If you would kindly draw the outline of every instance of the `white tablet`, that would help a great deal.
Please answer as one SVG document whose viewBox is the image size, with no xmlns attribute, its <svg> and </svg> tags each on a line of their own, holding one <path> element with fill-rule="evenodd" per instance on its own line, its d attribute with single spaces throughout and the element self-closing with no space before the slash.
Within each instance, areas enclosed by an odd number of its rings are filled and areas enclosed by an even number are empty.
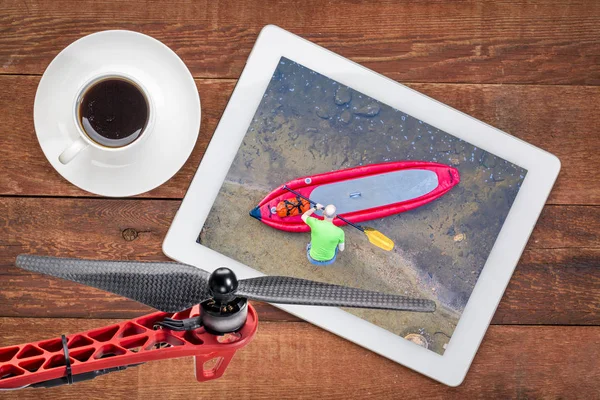
<svg viewBox="0 0 600 400">
<path fill-rule="evenodd" d="M 561 165 L 557 157 L 277 27 L 269 25 L 262 30 L 189 189 L 162 246 L 168 257 L 212 271 L 220 266 L 229 266 L 242 278 L 266 274 L 291 276 L 434 300 L 438 309 L 433 313 L 420 313 L 299 306 L 279 306 L 284 310 L 447 385 L 458 386 L 464 378 L 558 174 Z M 337 205 L 338 214 L 375 229 L 395 242 L 393 251 L 385 251 L 371 244 L 362 232 L 343 225 L 345 249 L 337 252 L 335 263 L 326 266 L 309 263 L 311 235 L 299 217 L 306 207 L 298 197 L 281 189 L 285 183 L 320 203 Z"/>
</svg>

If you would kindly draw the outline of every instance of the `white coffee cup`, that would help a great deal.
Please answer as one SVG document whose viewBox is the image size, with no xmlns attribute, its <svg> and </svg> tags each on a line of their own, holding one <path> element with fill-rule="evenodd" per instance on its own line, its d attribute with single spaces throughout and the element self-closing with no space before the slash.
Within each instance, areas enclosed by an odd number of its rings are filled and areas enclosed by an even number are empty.
<svg viewBox="0 0 600 400">
<path fill-rule="evenodd" d="M 155 117 L 154 103 L 147 89 L 136 79 L 129 75 L 120 72 L 118 73 L 105 73 L 90 79 L 78 90 L 73 103 L 73 119 L 79 135 L 71 144 L 67 146 L 59 156 L 59 161 L 63 164 L 68 164 L 79 154 L 85 149 L 90 146 L 101 151 L 114 153 L 126 151 L 138 146 L 145 141 L 152 131 Z M 99 83 L 111 79 L 115 79 L 122 80 L 134 85 L 142 94 L 145 98 L 148 109 L 146 124 L 138 135 L 131 135 L 121 139 L 110 139 L 99 136 L 94 137 L 93 131 L 87 132 L 82 125 L 79 109 L 84 96 L 89 90 Z"/>
</svg>

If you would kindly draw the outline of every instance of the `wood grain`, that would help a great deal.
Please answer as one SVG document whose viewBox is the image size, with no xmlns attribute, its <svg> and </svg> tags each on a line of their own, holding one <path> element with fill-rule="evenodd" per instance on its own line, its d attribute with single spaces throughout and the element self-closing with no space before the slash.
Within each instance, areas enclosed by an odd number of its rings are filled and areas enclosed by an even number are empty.
<svg viewBox="0 0 600 400">
<path fill-rule="evenodd" d="M 527 249 L 523 254 L 492 320 L 492 324 L 524 324 L 531 325 L 544 324 L 567 325 L 600 325 L 600 249 L 566 248 L 564 249 Z"/>
<path fill-rule="evenodd" d="M 20 252 L 72 257 L 114 259 L 167 260 L 161 251 L 161 244 L 170 223 L 179 205 L 179 201 L 154 200 L 57 199 L 51 198 L 0 198 L 0 239 L 0 266 L 0 316 L 41 317 L 130 318 L 150 310 L 134 302 L 87 287 L 22 271 L 14 267 L 14 259 Z M 600 323 L 597 301 L 600 296 L 600 239 L 600 207 L 578 206 L 547 206 L 543 213 L 494 319 L 494 323 L 513 324 L 570 324 L 583 325 Z M 273 320 L 297 320 L 289 315 L 272 307 L 260 304 L 261 318 Z M 134 239 L 122 233 L 128 228 L 138 233 Z"/>
<path fill-rule="evenodd" d="M 52 167 L 44 155 L 37 140 L 33 123 L 33 108 L 36 88 L 40 77 L 0 76 L 0 87 L 6 88 L 0 92 L 0 112 L 3 120 L 4 134 L 0 136 L 0 167 L 0 194 L 19 195 L 64 196 L 90 196 L 91 194 L 76 187 L 60 176 Z M 142 196 L 153 198 L 182 198 L 189 185 L 229 97 L 234 86 L 233 82 L 209 81 L 197 81 L 203 104 L 210 104 L 202 109 L 201 131 L 193 152 L 182 169 L 164 185 Z M 19 93 L 19 99 L 15 102 L 14 93 Z"/>
<path fill-rule="evenodd" d="M 116 5 L 111 2 L 62 0 L 49 2 L 4 0 L 0 20 L 0 72 L 7 74 L 41 74 L 54 56 L 70 43 L 87 34 L 106 29 L 134 29 L 153 36 L 172 48 L 186 63 L 195 77 L 237 78 L 261 28 L 267 24 L 275 24 L 392 78 L 403 82 L 519 83 L 600 85 L 600 6 L 599 2 L 563 1 L 530 2 L 524 1 L 478 1 L 462 2 L 373 0 L 368 2 L 345 1 L 327 2 L 312 0 L 299 3 L 291 0 L 247 1 L 243 3 L 222 1 L 194 1 L 146 2 L 141 8 L 137 1 Z"/>
<path fill-rule="evenodd" d="M 250 345 L 239 351 L 221 379 L 203 384 L 194 381 L 192 358 L 153 362 L 72 386 L 41 390 L 32 389 L 3 393 L 5 399 L 38 399 L 40 395 L 64 399 L 81 399 L 84 392 L 86 399 L 114 398 L 119 399 L 171 398 L 180 400 L 201 398 L 220 399 L 242 398 L 247 399 L 315 399 L 377 398 L 381 399 L 418 398 L 462 399 L 467 398 L 571 398 L 575 397 L 596 398 L 600 393 L 600 327 L 521 327 L 493 326 L 489 329 L 464 383 L 459 388 L 449 388 L 338 337 L 306 323 L 265 323 L 260 324 L 257 336 Z M 0 324 L 7 333 L 0 340 L 0 346 L 57 337 L 66 332 L 81 331 L 108 324 L 113 321 L 97 320 L 0 318 Z"/>
<path fill-rule="evenodd" d="M 562 170 L 548 204 L 589 204 L 600 205 L 600 185 L 594 184 L 593 177 L 600 168 L 600 157 L 596 156 L 600 145 L 600 136 L 594 127 L 600 126 L 600 113 L 596 111 L 600 100 L 600 87 L 579 87 L 555 86 L 412 84 L 411 87 L 531 143 L 557 155 L 562 161 Z M 0 194 L 27 196 L 90 196 L 62 178 L 50 165 L 39 147 L 33 125 L 33 102 L 39 77 L 9 76 L 0 76 L 0 86 L 5 88 L 0 94 L 0 113 L 3 119 L 3 133 L 0 137 L 0 159 L 6 161 L 0 163 Z M 196 80 L 203 106 L 200 136 L 191 156 L 183 168 L 170 180 L 160 187 L 137 197 L 150 198 L 182 198 L 185 193 L 211 137 L 234 86 L 235 81 Z M 20 94 L 15 101 L 14 93 Z"/>
<path fill-rule="evenodd" d="M 262 319 L 256 340 L 237 355 L 223 379 L 203 384 L 194 381 L 192 359 L 154 362 L 70 387 L 2 393 L 2 398 L 122 399 L 319 398 L 443 398 L 600 398 L 600 186 L 598 182 L 600 138 L 600 2 L 572 0 L 428 1 L 356 0 L 294 2 L 289 0 L 115 2 L 111 0 L 0 0 L 0 10 L 0 336 L 0 347 L 108 325 L 112 318 L 130 318 L 151 310 L 137 303 L 90 288 L 20 271 L 13 266 L 15 255 L 26 252 L 64 256 L 110 259 L 166 260 L 160 245 L 199 163 L 262 26 L 276 24 L 517 137 L 557 155 L 563 164 L 561 174 L 519 263 L 462 387 L 448 388 L 266 304 L 254 303 Z M 175 50 L 193 74 L 202 100 L 202 124 L 198 141 L 187 164 L 166 184 L 135 199 L 104 200 L 74 187 L 53 170 L 40 149 L 33 126 L 33 102 L 40 75 L 61 49 L 84 35 L 107 29 L 130 29 L 149 34 Z"/>
</svg>

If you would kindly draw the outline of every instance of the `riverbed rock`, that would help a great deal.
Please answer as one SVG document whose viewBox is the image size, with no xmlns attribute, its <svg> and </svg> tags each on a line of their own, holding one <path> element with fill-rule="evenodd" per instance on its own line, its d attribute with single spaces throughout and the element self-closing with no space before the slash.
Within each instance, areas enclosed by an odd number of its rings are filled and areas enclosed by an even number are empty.
<svg viewBox="0 0 600 400">
<path fill-rule="evenodd" d="M 350 103 L 350 102 L 352 98 L 352 93 L 350 89 L 345 86 L 341 86 L 337 89 L 335 97 L 335 103 L 338 105 L 342 105 Z"/>
<path fill-rule="evenodd" d="M 376 103 L 370 103 L 365 105 L 358 108 L 354 112 L 354 114 L 359 116 L 366 117 L 373 117 L 379 114 L 380 110 L 380 106 Z"/>
<path fill-rule="evenodd" d="M 316 115 L 320 118 L 325 119 L 329 119 L 330 117 L 329 111 L 324 108 L 317 108 L 316 111 Z"/>
<path fill-rule="evenodd" d="M 499 166 L 497 166 L 494 170 L 492 176 L 492 180 L 495 182 L 501 182 L 505 180 L 505 171 Z"/>
<path fill-rule="evenodd" d="M 352 115 L 348 110 L 344 110 L 341 114 L 339 120 L 341 122 L 345 124 L 347 124 L 351 121 Z"/>
<path fill-rule="evenodd" d="M 404 338 L 426 349 L 428 349 L 428 343 L 425 337 L 422 335 L 414 333 L 407 334 Z"/>
<path fill-rule="evenodd" d="M 482 165 L 487 168 L 494 168 L 496 165 L 496 156 L 486 152 L 483 157 L 482 161 Z"/>
<path fill-rule="evenodd" d="M 466 234 L 462 233 L 455 235 L 453 239 L 456 242 L 461 242 L 466 239 Z"/>
<path fill-rule="evenodd" d="M 460 141 L 454 144 L 454 151 L 456 154 L 460 154 L 461 153 L 465 150 L 465 146 L 464 142 Z"/>
</svg>

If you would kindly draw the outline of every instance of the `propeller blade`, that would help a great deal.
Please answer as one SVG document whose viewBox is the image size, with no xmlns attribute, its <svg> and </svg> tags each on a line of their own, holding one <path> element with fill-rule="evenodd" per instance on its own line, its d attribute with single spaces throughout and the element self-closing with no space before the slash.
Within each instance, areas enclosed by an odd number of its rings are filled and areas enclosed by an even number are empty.
<svg viewBox="0 0 600 400">
<path fill-rule="evenodd" d="M 110 292 L 139 302 L 164 312 L 178 312 L 194 306 L 211 297 L 208 286 L 209 273 L 189 265 L 171 262 L 104 261 L 96 260 L 85 260 L 28 255 L 19 255 L 16 260 L 17 267 L 30 271 L 44 274 L 68 280 Z"/>
<path fill-rule="evenodd" d="M 236 295 L 250 299 L 274 303 L 283 304 L 313 305 L 363 308 L 426 312 L 433 312 L 436 308 L 435 302 L 425 299 L 419 299 L 359 289 L 289 277 L 277 276 L 263 276 L 265 277 L 252 278 L 239 281 Z"/>
</svg>

